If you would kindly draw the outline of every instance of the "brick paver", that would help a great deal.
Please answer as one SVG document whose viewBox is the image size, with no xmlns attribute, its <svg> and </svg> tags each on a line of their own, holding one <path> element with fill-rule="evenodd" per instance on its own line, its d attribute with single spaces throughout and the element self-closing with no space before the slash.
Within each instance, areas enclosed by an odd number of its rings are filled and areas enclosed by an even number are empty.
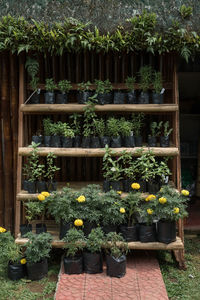
<svg viewBox="0 0 200 300">
<path fill-rule="evenodd" d="M 165 286 L 163 281 L 158 262 L 153 252 L 149 251 L 132 251 L 131 255 L 128 256 L 127 263 L 127 269 L 126 274 L 123 278 L 106 277 L 106 270 L 105 266 L 102 274 L 92 274 L 70 275 L 64 274 L 64 269 L 62 264 L 56 292 L 55 300 L 130 300 L 167 300 L 168 298 Z"/>
</svg>

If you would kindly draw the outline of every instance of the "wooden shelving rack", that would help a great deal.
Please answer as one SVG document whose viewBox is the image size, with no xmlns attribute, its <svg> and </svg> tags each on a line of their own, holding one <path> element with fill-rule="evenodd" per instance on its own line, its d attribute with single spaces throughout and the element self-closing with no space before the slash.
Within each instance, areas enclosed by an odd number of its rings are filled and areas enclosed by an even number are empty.
<svg viewBox="0 0 200 300">
<path fill-rule="evenodd" d="M 60 115 L 73 113 L 75 112 L 82 113 L 85 105 L 75 104 L 77 103 L 47 105 L 48 104 L 24 104 L 27 87 L 25 83 L 24 57 L 20 56 L 20 61 L 19 102 L 19 115 L 18 146 L 18 156 L 17 179 L 17 192 L 15 214 L 15 230 L 16 242 L 19 244 L 24 244 L 27 240 L 19 236 L 19 226 L 22 218 L 21 213 L 22 211 L 21 202 L 27 199 L 36 199 L 38 194 L 28 194 L 21 189 L 22 169 L 22 157 L 30 154 L 31 148 L 24 146 L 24 117 L 28 115 L 58 114 Z M 178 88 L 175 58 L 172 57 L 171 64 L 172 73 L 169 77 L 171 78 L 171 82 L 165 83 L 165 88 L 171 91 L 172 98 L 170 103 L 162 104 L 129 104 L 117 105 L 113 104 L 105 105 L 96 105 L 94 109 L 98 112 L 118 112 L 122 113 L 139 112 L 150 114 L 170 115 L 172 117 L 173 133 L 173 144 L 168 148 L 155 147 L 155 148 L 144 147 L 144 152 L 150 149 L 158 156 L 173 156 L 172 174 L 172 179 L 175 183 L 178 189 L 180 189 L 180 158 L 179 135 L 179 113 Z M 129 249 L 162 250 L 173 250 L 177 261 L 178 261 L 180 268 L 185 268 L 184 259 L 184 241 L 183 224 L 182 220 L 179 220 L 178 225 L 178 235 L 176 241 L 168 245 L 156 242 L 154 243 L 145 243 L 135 242 L 129 243 Z M 83 158 L 102 157 L 104 154 L 104 149 L 65 148 L 44 148 L 40 147 L 38 154 L 45 157 L 49 152 L 53 152 L 59 157 L 74 157 Z M 58 233 L 57 235 L 53 229 L 52 233 L 54 238 L 52 244 L 55 247 L 63 247 L 63 242 L 58 240 Z M 115 148 L 114 150 L 118 156 L 122 150 L 127 150 L 135 156 L 138 148 Z M 116 83 L 116 75 L 115 78 L 115 82 L 112 86 L 115 88 L 127 89 L 123 83 Z M 79 182 L 70 184 L 71 187 L 78 188 L 83 186 L 85 182 Z M 87 71 L 87 65 L 88 57 L 84 58 L 84 65 Z M 102 77 L 102 70 L 100 67 L 99 72 L 99 77 Z M 73 89 L 77 89 L 77 84 L 72 84 Z M 76 82 L 80 82 L 78 76 L 76 72 Z M 39 88 L 44 89 L 44 85 L 42 83 Z M 103 62 L 101 56 L 98 61 Z M 86 73 L 84 73 L 85 82 L 86 80 Z M 80 64 L 77 58 L 77 66 Z M 53 64 L 56 65 L 54 59 Z"/>
</svg>

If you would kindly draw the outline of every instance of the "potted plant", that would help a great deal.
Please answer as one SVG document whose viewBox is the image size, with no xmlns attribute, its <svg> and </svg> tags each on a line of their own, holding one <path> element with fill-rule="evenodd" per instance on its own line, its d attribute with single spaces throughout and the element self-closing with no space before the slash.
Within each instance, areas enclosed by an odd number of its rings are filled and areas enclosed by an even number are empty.
<svg viewBox="0 0 200 300">
<path fill-rule="evenodd" d="M 57 187 L 57 185 L 55 181 L 54 182 L 55 173 L 61 168 L 59 168 L 55 165 L 54 164 L 54 160 L 56 157 L 56 155 L 54 153 L 50 152 L 49 154 L 48 152 L 47 158 L 45 178 L 47 178 L 47 188 L 49 192 L 56 191 Z"/>
<path fill-rule="evenodd" d="M 71 123 L 70 121 L 70 125 L 72 129 L 74 132 L 74 136 L 73 141 L 74 147 L 81 147 L 81 129 L 82 131 L 81 124 L 81 115 L 77 113 L 72 114 L 70 117 L 69 116 Z"/>
<path fill-rule="evenodd" d="M 152 72 L 151 66 L 146 65 L 142 67 L 141 67 L 139 71 L 139 75 L 140 79 L 139 86 L 141 90 L 138 100 L 139 103 L 142 104 L 148 104 L 149 102 L 149 95 L 148 90 L 150 86 L 151 82 Z"/>
<path fill-rule="evenodd" d="M 162 187 L 157 195 L 157 204 L 155 208 L 155 213 L 158 219 L 157 228 L 157 241 L 168 244 L 176 240 L 176 221 L 183 218 L 187 216 L 187 212 L 186 210 L 188 199 L 189 193 L 187 190 L 183 190 L 179 193 L 176 189 L 169 185 L 164 185 Z"/>
<path fill-rule="evenodd" d="M 44 136 L 44 146 L 47 147 L 51 147 L 51 143 L 52 129 L 52 120 L 49 118 L 45 118 L 44 120 L 43 118 L 43 122 Z"/>
<path fill-rule="evenodd" d="M 153 104 L 163 104 L 163 92 L 162 77 L 161 72 L 156 72 L 156 71 L 154 72 L 153 87 L 152 100 Z"/>
<path fill-rule="evenodd" d="M 27 263 L 27 267 L 28 279 L 33 280 L 39 280 L 46 276 L 48 272 L 48 264 L 47 259 L 49 256 L 50 251 L 52 247 L 51 243 L 52 239 L 52 236 L 48 233 L 44 233 L 38 234 L 36 235 L 31 232 L 30 232 L 26 235 L 28 239 L 28 240 L 25 244 L 25 251 L 24 253 L 26 257 Z"/>
<path fill-rule="evenodd" d="M 135 90 L 135 86 L 136 78 L 134 77 L 127 77 L 125 81 L 126 87 L 128 88 L 127 97 L 127 103 L 130 104 L 135 104 L 137 103 L 137 99 Z"/>
<path fill-rule="evenodd" d="M 122 143 L 121 140 L 120 131 L 119 120 L 113 117 L 109 117 L 106 124 L 107 128 L 108 135 L 110 136 L 111 141 L 110 146 L 111 144 L 111 148 L 117 148 L 121 147 Z"/>
<path fill-rule="evenodd" d="M 55 123 L 52 123 L 50 128 L 51 132 L 51 136 L 50 145 L 51 147 L 60 148 L 61 146 L 61 137 L 63 133 L 63 123 L 60 121 L 59 121 Z"/>
<path fill-rule="evenodd" d="M 106 235 L 105 243 L 104 246 L 106 250 L 106 265 L 107 269 L 106 271 L 108 276 L 113 277 L 121 278 L 122 277 L 126 274 L 126 254 L 128 251 L 128 245 L 124 240 L 121 234 L 117 234 L 116 232 L 111 232 Z"/>
<path fill-rule="evenodd" d="M 139 113 L 137 114 L 133 113 L 132 116 L 132 129 L 135 142 L 135 146 L 138 147 L 142 147 L 142 140 L 141 131 L 143 124 L 143 123 L 145 116 L 143 113 Z"/>
<path fill-rule="evenodd" d="M 31 77 L 30 85 L 33 91 L 34 91 L 30 97 L 29 101 L 27 102 L 30 104 L 36 104 L 40 103 L 40 89 L 38 89 L 39 78 L 37 77 L 36 76 L 39 70 L 39 64 L 37 60 L 33 58 L 29 57 L 28 57 L 25 64 L 25 67 L 27 70 L 28 75 Z"/>
<path fill-rule="evenodd" d="M 46 204 L 42 201 L 38 201 L 28 201 L 24 203 L 26 214 L 25 218 L 27 219 L 28 223 L 29 224 L 24 224 L 20 225 L 21 236 L 23 237 L 28 232 L 32 231 L 32 226 L 30 222 L 35 218 L 38 217 L 42 218 L 41 219 L 41 223 L 37 223 L 36 226 L 36 232 L 37 234 L 48 231 L 47 230 L 46 225 L 44 222 L 44 216 Z M 42 198 L 45 200 L 45 197 Z"/>
<path fill-rule="evenodd" d="M 156 147 L 157 143 L 157 136 L 159 136 L 161 132 L 161 128 L 163 123 L 161 120 L 159 123 L 155 122 L 151 122 L 150 126 L 150 130 L 151 132 L 148 136 L 148 143 L 149 147 Z"/>
<path fill-rule="evenodd" d="M 126 95 L 123 90 L 118 89 L 117 91 L 114 91 L 114 98 L 113 103 L 116 104 L 124 104 L 125 102 Z"/>
<path fill-rule="evenodd" d="M 94 127 L 93 122 L 96 117 L 95 110 L 95 103 L 89 101 L 84 109 L 84 116 L 83 129 L 82 146 L 84 148 L 90 148 L 91 142 L 91 137 L 93 134 Z"/>
<path fill-rule="evenodd" d="M 102 118 L 98 118 L 100 119 L 94 119 L 94 126 L 96 134 L 99 136 L 100 144 L 103 149 L 107 144 L 109 147 L 110 143 L 110 137 L 108 136 L 107 135 L 105 120 Z"/>
<path fill-rule="evenodd" d="M 75 137 L 74 131 L 70 126 L 68 123 L 63 123 L 62 125 L 63 127 L 61 139 L 62 141 L 62 147 L 67 148 L 72 148 L 73 146 L 73 141 L 74 135 Z"/>
<path fill-rule="evenodd" d="M 112 103 L 112 85 L 111 83 L 108 79 L 104 81 L 100 80 L 95 80 L 96 87 L 96 91 L 95 91 L 97 95 L 98 103 L 99 104 L 101 105 L 108 104 Z"/>
<path fill-rule="evenodd" d="M 66 274 L 79 274 L 83 273 L 83 260 L 82 251 L 85 245 L 85 239 L 83 231 L 79 229 L 74 228 L 70 228 L 63 240 L 66 244 L 62 247 L 65 249 L 64 259 L 63 257 L 64 266 L 64 270 Z"/>
<path fill-rule="evenodd" d="M 47 80 L 46 78 L 45 85 L 45 89 L 46 91 L 44 95 L 45 99 L 45 103 L 48 104 L 54 104 L 55 102 L 55 95 L 54 91 L 57 87 L 55 83 L 54 82 L 53 78 L 48 78 Z"/>
<path fill-rule="evenodd" d="M 101 249 L 104 239 L 104 234 L 100 227 L 97 228 L 93 229 L 86 239 L 85 248 L 83 254 L 83 256 L 84 272 L 90 274 L 102 273 L 103 271 L 103 260 L 102 256 Z"/>
<path fill-rule="evenodd" d="M 123 146 L 126 147 L 133 147 L 135 146 L 135 142 L 132 130 L 132 124 L 131 122 L 127 120 L 124 117 L 119 120 L 120 132 L 121 137 L 122 135 Z"/>
<path fill-rule="evenodd" d="M 163 125 L 164 129 L 163 132 L 163 136 L 160 137 L 160 146 L 163 147 L 169 147 L 169 137 L 171 133 L 174 130 L 171 128 L 169 128 L 169 121 L 166 121 Z"/>
<path fill-rule="evenodd" d="M 58 83 L 58 88 L 61 93 L 57 93 L 56 98 L 56 103 L 59 104 L 64 104 L 68 103 L 68 94 L 70 90 L 72 87 L 71 82 L 67 80 L 60 80 Z"/>
<path fill-rule="evenodd" d="M 85 104 L 90 100 L 88 99 L 92 96 L 91 83 L 90 81 L 86 81 L 88 82 L 83 82 L 78 84 L 78 91 L 79 89 L 78 98 L 78 103 L 81 104 Z"/>
<path fill-rule="evenodd" d="M 159 190 L 161 185 L 168 184 L 169 180 L 169 175 L 171 175 L 171 172 L 168 166 L 167 162 L 169 158 L 168 157 L 164 157 L 160 159 L 157 158 L 156 163 L 154 167 L 155 171 L 155 176 L 157 184 L 157 187 L 153 188 L 153 190 L 152 191 L 152 185 L 150 190 L 150 187 L 148 184 L 148 189 L 149 193 L 157 193 Z"/>
<path fill-rule="evenodd" d="M 41 133 L 41 130 L 37 130 L 36 134 L 32 136 L 32 142 L 33 142 L 39 145 L 37 146 L 40 147 L 41 147 L 43 142 L 43 137 Z"/>
<path fill-rule="evenodd" d="M 136 176 L 135 171 L 136 173 L 135 167 L 135 163 L 134 165 L 135 160 L 133 160 L 133 158 L 130 152 L 128 152 L 125 150 L 126 151 L 122 151 L 118 160 L 121 166 L 122 172 L 123 176 L 122 174 L 123 179 L 122 181 L 123 187 L 123 191 L 126 192 L 130 192 L 131 188 L 131 184 L 135 178 Z"/>
</svg>

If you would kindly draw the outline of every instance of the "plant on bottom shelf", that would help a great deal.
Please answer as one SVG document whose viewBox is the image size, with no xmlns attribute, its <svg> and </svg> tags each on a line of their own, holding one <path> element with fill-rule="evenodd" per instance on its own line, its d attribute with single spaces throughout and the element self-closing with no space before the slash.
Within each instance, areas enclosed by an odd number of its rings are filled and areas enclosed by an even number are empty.
<svg viewBox="0 0 200 300">
<path fill-rule="evenodd" d="M 56 182 L 54 181 L 55 173 L 61 168 L 58 168 L 54 163 L 54 159 L 55 161 L 56 155 L 54 153 L 50 152 L 49 154 L 48 152 L 46 163 L 46 169 L 45 178 L 47 178 L 48 182 L 48 191 L 55 191 L 57 187 L 56 186 Z"/>
</svg>

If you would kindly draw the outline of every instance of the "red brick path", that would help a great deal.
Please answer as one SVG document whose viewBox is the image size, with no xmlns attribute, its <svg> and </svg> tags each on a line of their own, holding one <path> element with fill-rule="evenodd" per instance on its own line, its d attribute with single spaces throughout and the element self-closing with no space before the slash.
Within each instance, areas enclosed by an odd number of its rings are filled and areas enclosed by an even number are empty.
<svg viewBox="0 0 200 300">
<path fill-rule="evenodd" d="M 130 300 L 167 300 L 168 298 L 167 294 L 158 263 L 153 252 L 148 251 L 135 251 L 128 257 L 127 264 L 127 271 L 125 276 L 121 279 L 106 276 L 106 271 L 104 265 L 104 272 L 100 274 L 95 274 L 91 275 L 87 274 L 75 275 L 68 275 L 63 273 L 63 266 L 61 267 L 60 278 L 57 287 L 57 291 L 55 296 L 55 300 Z"/>
</svg>

